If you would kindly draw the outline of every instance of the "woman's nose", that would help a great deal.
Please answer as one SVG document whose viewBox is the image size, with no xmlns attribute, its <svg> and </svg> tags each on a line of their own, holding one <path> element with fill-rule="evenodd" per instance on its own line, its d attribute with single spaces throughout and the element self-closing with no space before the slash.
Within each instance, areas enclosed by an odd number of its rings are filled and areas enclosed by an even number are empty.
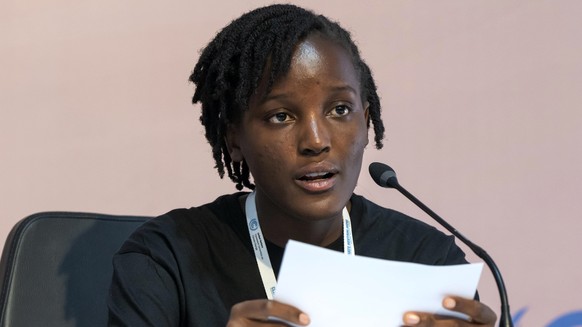
<svg viewBox="0 0 582 327">
<path fill-rule="evenodd" d="M 317 155 L 324 152 L 328 152 L 330 150 L 331 140 L 331 136 L 329 132 L 329 129 L 324 118 L 315 117 L 311 117 L 305 121 L 299 132 L 299 150 L 301 154 L 308 155 Z"/>
</svg>

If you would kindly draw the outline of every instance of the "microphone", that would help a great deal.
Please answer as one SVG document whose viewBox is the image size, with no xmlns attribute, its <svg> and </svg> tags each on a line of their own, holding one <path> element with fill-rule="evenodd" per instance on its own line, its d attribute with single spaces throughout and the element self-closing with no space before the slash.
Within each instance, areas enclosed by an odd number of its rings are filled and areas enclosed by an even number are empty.
<svg viewBox="0 0 582 327">
<path fill-rule="evenodd" d="M 513 327 L 507 294 L 505 285 L 499 269 L 487 252 L 477 245 L 469 240 L 437 214 L 425 205 L 400 185 L 398 182 L 395 171 L 387 165 L 379 162 L 375 162 L 369 165 L 369 172 L 372 178 L 379 186 L 387 188 L 393 188 L 397 190 L 425 212 L 471 249 L 477 256 L 483 259 L 493 274 L 499 293 L 501 301 L 501 314 L 499 326 Z"/>
</svg>

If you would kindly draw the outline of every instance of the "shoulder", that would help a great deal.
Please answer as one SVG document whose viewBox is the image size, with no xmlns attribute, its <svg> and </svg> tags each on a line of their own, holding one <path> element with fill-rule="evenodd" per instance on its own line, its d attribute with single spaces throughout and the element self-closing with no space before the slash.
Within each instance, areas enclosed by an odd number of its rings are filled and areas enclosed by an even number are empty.
<svg viewBox="0 0 582 327">
<path fill-rule="evenodd" d="M 352 198 L 352 203 L 354 214 L 354 231 L 360 239 L 359 244 L 360 254 L 363 250 L 365 255 L 393 260 L 431 264 L 453 264 L 466 262 L 463 251 L 456 245 L 453 237 L 445 234 L 434 227 L 417 219 L 411 217 L 398 211 L 383 207 L 355 194 Z"/>
<path fill-rule="evenodd" d="M 352 200 L 353 210 L 358 216 L 356 221 L 362 228 L 366 229 L 376 227 L 381 227 L 393 229 L 397 232 L 402 233 L 406 236 L 411 236 L 409 232 L 414 232 L 414 236 L 419 237 L 418 233 L 427 234 L 431 234 L 435 233 L 438 235 L 442 234 L 435 228 L 421 221 L 395 210 L 383 207 L 359 195 L 353 195 Z"/>
<path fill-rule="evenodd" d="M 132 253 L 140 253 L 153 257 L 162 256 L 167 257 L 167 253 L 155 253 L 158 252 L 174 252 L 178 249 L 182 250 L 186 247 L 190 247 L 195 243 L 214 238 L 226 231 L 230 232 L 238 230 L 240 226 L 244 226 L 243 215 L 239 205 L 238 198 L 244 193 L 238 193 L 221 196 L 212 202 L 196 207 L 175 209 L 148 221 L 134 231 L 123 245 L 117 254 Z"/>
</svg>

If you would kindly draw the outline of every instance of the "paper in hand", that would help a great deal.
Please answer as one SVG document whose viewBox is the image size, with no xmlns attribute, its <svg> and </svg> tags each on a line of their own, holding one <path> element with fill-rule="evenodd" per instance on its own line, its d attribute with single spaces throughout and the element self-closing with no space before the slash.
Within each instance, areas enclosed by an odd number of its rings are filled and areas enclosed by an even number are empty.
<svg viewBox="0 0 582 327">
<path fill-rule="evenodd" d="M 401 326 L 403 314 L 408 311 L 422 311 L 449 315 L 462 316 L 442 308 L 442 299 L 448 295 L 456 295 L 468 298 L 474 297 L 483 266 L 483 263 L 448 266 L 433 266 L 384 260 L 357 256 L 349 256 L 342 253 L 295 241 L 288 241 L 278 279 L 275 300 L 295 306 L 309 315 L 311 319 L 310 327 Z"/>
</svg>

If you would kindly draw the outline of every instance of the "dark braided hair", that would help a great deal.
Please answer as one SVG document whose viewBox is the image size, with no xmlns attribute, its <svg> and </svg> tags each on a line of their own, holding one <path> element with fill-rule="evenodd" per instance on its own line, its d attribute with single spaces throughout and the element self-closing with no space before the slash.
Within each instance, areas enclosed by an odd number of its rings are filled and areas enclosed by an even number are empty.
<svg viewBox="0 0 582 327">
<path fill-rule="evenodd" d="M 374 128 L 376 149 L 383 148 L 384 128 L 381 118 L 381 109 L 375 83 L 369 68 L 361 58 L 357 47 L 352 40 L 350 34 L 336 23 L 323 16 L 293 5 L 283 5 L 279 4 L 256 9 L 245 14 L 233 21 L 216 35 L 203 51 L 189 79 L 197 86 L 193 98 L 193 103 L 201 102 L 202 112 L 200 120 L 205 127 L 205 135 L 212 148 L 212 152 L 219 175 L 222 179 L 226 170 L 229 177 L 236 185 L 237 189 L 242 190 L 243 186 L 254 190 L 254 186 L 250 181 L 249 169 L 245 161 L 233 162 L 228 152 L 225 139 L 228 124 L 237 123 L 248 106 L 249 99 L 258 87 L 268 61 L 269 65 L 267 93 L 276 81 L 288 72 L 295 45 L 313 33 L 318 33 L 332 41 L 336 42 L 348 51 L 359 74 L 362 97 L 369 105 L 368 128 L 371 120 Z"/>
</svg>

